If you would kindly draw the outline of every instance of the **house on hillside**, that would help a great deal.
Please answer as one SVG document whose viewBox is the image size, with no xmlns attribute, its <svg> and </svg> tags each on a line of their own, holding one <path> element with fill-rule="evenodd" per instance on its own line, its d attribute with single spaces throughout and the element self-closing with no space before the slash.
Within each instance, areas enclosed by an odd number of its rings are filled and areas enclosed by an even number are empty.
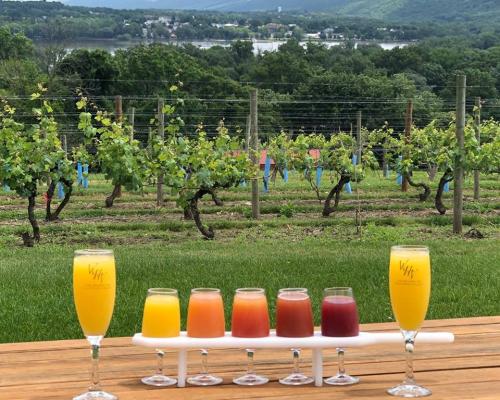
<svg viewBox="0 0 500 400">
<path fill-rule="evenodd" d="M 270 34 L 276 33 L 282 29 L 286 28 L 285 27 L 283 24 L 275 23 L 269 23 L 265 25 L 265 27 Z"/>
<path fill-rule="evenodd" d="M 312 40 L 319 40 L 321 36 L 321 32 L 318 32 L 314 33 L 306 33 L 305 36 L 307 39 Z"/>
</svg>

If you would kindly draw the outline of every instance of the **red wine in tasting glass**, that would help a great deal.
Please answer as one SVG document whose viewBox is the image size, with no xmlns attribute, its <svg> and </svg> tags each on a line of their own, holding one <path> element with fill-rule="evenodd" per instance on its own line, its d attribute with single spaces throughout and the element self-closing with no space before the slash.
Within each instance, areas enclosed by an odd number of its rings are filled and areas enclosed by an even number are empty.
<svg viewBox="0 0 500 400">
<path fill-rule="evenodd" d="M 359 336 L 359 321 L 356 303 L 352 297 L 335 295 L 337 296 L 326 296 L 323 301 L 322 306 L 322 319 L 321 328 L 323 336 L 338 337 L 342 337 Z"/>
<path fill-rule="evenodd" d="M 277 323 L 276 332 L 277 336 L 288 337 L 305 337 L 312 336 L 314 333 L 313 319 L 311 301 L 306 291 L 305 293 L 301 292 L 297 290 L 297 291 L 292 290 L 278 294 L 277 303 Z"/>
<path fill-rule="evenodd" d="M 312 309 L 311 301 L 306 288 L 288 288 L 279 290 L 276 307 L 276 335 L 283 337 L 305 337 L 312 336 L 314 332 Z M 296 348 L 292 348 L 293 360 L 293 370 L 291 374 L 278 380 L 281 384 L 294 386 L 312 383 L 314 379 L 300 372 L 300 349 Z"/>
</svg>

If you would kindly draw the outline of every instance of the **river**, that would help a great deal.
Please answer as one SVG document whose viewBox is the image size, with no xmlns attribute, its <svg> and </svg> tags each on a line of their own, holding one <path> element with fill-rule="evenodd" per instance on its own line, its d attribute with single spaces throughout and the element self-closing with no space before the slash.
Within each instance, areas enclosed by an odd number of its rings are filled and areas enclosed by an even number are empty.
<svg viewBox="0 0 500 400">
<path fill-rule="evenodd" d="M 73 40 L 62 43 L 67 51 L 71 51 L 75 49 L 104 49 L 113 54 L 120 49 L 125 49 L 143 43 L 152 43 L 149 41 L 124 41 L 99 39 L 99 40 Z M 203 49 L 207 49 L 216 46 L 227 47 L 231 45 L 231 41 L 223 41 L 213 40 L 195 41 L 165 41 L 160 43 L 168 43 L 180 46 L 184 45 L 188 43 Z M 256 54 L 268 51 L 276 51 L 286 41 L 270 40 L 255 40 L 253 43 L 254 53 Z M 403 42 L 387 42 L 365 41 L 356 41 L 355 46 L 367 44 L 376 44 L 380 46 L 385 50 L 390 50 L 397 47 L 406 47 L 409 43 Z M 345 43 L 341 41 L 313 41 L 316 43 L 320 43 L 329 48 Z M 47 42 L 37 42 L 39 45 L 44 46 Z M 305 46 L 308 42 L 302 40 L 301 45 Z"/>
</svg>

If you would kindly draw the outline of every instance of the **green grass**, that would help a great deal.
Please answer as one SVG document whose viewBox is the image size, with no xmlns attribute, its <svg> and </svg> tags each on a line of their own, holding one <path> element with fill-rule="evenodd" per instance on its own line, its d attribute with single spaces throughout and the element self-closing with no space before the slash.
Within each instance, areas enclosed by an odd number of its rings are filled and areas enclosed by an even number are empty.
<svg viewBox="0 0 500 400">
<path fill-rule="evenodd" d="M 190 288 L 202 286 L 216 286 L 223 290 L 228 321 L 234 289 L 243 286 L 260 286 L 266 288 L 274 321 L 274 300 L 279 287 L 306 286 L 312 292 L 316 322 L 319 323 L 319 304 L 324 286 L 346 285 L 354 287 L 362 322 L 388 321 L 392 320 L 387 287 L 389 247 L 396 243 L 426 243 L 431 249 L 433 284 L 429 318 L 442 318 L 500 314 L 498 291 L 500 284 L 500 181 L 497 176 L 482 177 L 481 200 L 472 202 L 472 182 L 465 179 L 464 233 L 472 227 L 481 231 L 487 238 L 480 240 L 451 235 L 452 213 L 440 217 L 434 209 L 432 200 L 424 203 L 417 201 L 417 191 L 401 192 L 393 180 L 372 173 L 358 186 L 360 203 L 357 202 L 356 184 L 353 195 L 343 194 L 338 212 L 327 218 L 320 217 L 321 207 L 305 181 L 293 173 L 288 185 L 278 179 L 269 194 L 261 194 L 262 218 L 257 221 L 250 218 L 250 189 L 241 187 L 219 193 L 227 205 L 218 208 L 207 198 L 201 206 L 204 221 L 216 229 L 216 241 L 202 240 L 192 221 L 184 221 L 172 198 L 161 208 L 155 208 L 154 187 L 147 187 L 143 195 L 125 192 L 112 209 L 103 208 L 103 200 L 112 188 L 100 175 L 92 176 L 90 190 L 77 189 L 59 223 L 41 223 L 42 241 L 36 248 L 26 249 L 21 246 L 19 234 L 27 229 L 25 201 L 10 193 L 0 196 L 0 342 L 77 338 L 82 336 L 76 317 L 72 299 L 71 266 L 73 251 L 78 248 L 95 247 L 112 247 L 116 252 L 118 271 L 118 297 L 109 336 L 130 335 L 140 330 L 142 308 L 147 288 L 162 286 L 179 288 L 184 318 Z M 355 210 L 361 208 L 361 235 L 356 229 Z M 36 215 L 43 220 L 43 207 L 40 198 Z M 287 206 L 294 212 L 290 218 L 283 215 Z M 452 192 L 443 198 L 450 208 Z M 321 185 L 326 193 L 329 184 L 326 178 Z M 424 174 L 416 174 L 416 180 L 422 179 Z"/>
<path fill-rule="evenodd" d="M 390 321 L 392 317 L 388 297 L 387 274 L 389 250 L 394 238 L 406 232 L 398 230 L 387 235 L 354 241 L 312 237 L 294 241 L 262 239 L 251 243 L 240 237 L 228 242 L 209 242 L 200 240 L 177 244 L 115 246 L 118 275 L 117 302 L 109 336 L 130 335 L 140 330 L 142 307 L 148 287 L 174 287 L 179 290 L 184 317 L 190 287 L 221 287 L 229 318 L 233 292 L 237 287 L 254 286 L 267 288 L 272 317 L 274 313 L 274 300 L 278 289 L 282 287 L 308 287 L 311 291 L 317 324 L 319 305 L 323 288 L 329 286 L 352 286 L 356 295 L 362 322 Z M 43 245 L 33 249 L 14 248 L 0 250 L 0 270 L 2 277 L 0 284 L 0 309 L 4 311 L 0 320 L 0 342 L 72 338 L 81 336 L 72 301 L 71 266 L 73 247 Z M 429 319 L 499 314 L 498 287 L 500 280 L 500 259 L 496 240 L 487 240 L 466 242 L 459 239 L 449 239 L 438 241 L 423 241 L 430 246 L 432 258 L 433 285 Z M 401 238 L 398 242 L 415 243 Z"/>
</svg>

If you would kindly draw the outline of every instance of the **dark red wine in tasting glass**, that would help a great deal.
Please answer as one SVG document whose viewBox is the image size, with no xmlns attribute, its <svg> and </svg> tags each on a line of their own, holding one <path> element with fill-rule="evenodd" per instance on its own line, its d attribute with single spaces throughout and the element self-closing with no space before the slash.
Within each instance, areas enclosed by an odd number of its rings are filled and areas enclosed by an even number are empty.
<svg viewBox="0 0 500 400">
<path fill-rule="evenodd" d="M 321 328 L 323 336 L 338 337 L 350 337 L 359 335 L 359 320 L 356 303 L 353 297 L 338 295 L 327 296 L 324 297 L 322 305 L 322 317 Z"/>
</svg>

